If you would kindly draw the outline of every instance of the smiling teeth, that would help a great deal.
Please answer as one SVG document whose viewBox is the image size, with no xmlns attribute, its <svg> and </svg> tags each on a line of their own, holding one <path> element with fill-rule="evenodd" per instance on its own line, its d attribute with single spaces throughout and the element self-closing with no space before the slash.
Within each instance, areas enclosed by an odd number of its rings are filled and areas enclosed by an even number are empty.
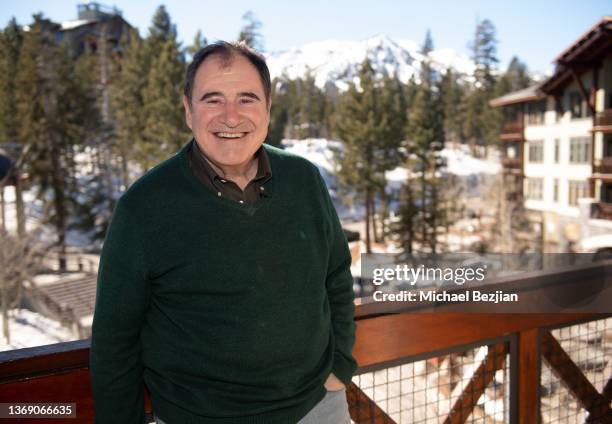
<svg viewBox="0 0 612 424">
<path fill-rule="evenodd" d="M 243 133 L 228 133 L 223 132 L 216 134 L 220 137 L 227 138 L 239 138 L 243 136 L 245 134 Z"/>
</svg>

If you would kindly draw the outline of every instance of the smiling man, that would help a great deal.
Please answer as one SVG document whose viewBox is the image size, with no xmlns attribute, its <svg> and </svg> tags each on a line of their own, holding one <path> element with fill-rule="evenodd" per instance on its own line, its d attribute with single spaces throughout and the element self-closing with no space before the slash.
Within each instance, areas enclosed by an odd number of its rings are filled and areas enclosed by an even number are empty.
<svg viewBox="0 0 612 424">
<path fill-rule="evenodd" d="M 218 42 L 198 51 L 187 71 L 184 96 L 186 122 L 195 137 L 176 154 L 144 175 L 119 199 L 101 256 L 91 347 L 91 373 L 97 423 L 142 423 L 144 384 L 149 388 L 156 421 L 165 424 L 201 423 L 270 424 L 350 424 L 345 391 L 357 366 L 351 353 L 355 330 L 350 251 L 327 190 L 317 168 L 305 160 L 264 144 L 270 119 L 271 89 L 269 71 L 262 57 L 243 44 Z"/>
</svg>

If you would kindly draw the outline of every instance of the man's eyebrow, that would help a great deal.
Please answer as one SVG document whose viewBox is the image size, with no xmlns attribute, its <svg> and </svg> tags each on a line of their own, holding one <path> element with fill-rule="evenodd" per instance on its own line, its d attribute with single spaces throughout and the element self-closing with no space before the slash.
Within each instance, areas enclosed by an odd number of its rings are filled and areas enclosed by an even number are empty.
<svg viewBox="0 0 612 424">
<path fill-rule="evenodd" d="M 250 98 L 257 100 L 261 100 L 259 96 L 252 92 L 241 92 L 240 91 L 239 96 L 242 96 Z"/>
<path fill-rule="evenodd" d="M 204 101 L 212 97 L 220 96 L 223 97 L 222 93 L 218 91 L 213 91 L 211 92 L 207 92 L 202 95 L 200 99 L 200 101 Z M 261 100 L 259 96 L 254 93 L 255 92 L 239 92 L 238 95 L 240 97 L 246 97 L 251 98 L 257 100 Z"/>
<path fill-rule="evenodd" d="M 212 97 L 218 96 L 222 96 L 222 93 L 217 91 L 213 91 L 215 92 L 207 92 L 202 95 L 200 99 L 200 101 L 203 101 L 208 99 Z"/>
</svg>

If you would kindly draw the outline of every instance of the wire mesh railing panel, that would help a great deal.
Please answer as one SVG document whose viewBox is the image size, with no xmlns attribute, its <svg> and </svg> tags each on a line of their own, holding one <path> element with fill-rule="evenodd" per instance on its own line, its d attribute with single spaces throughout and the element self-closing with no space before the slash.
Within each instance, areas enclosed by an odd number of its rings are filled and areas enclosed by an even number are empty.
<svg viewBox="0 0 612 424">
<path fill-rule="evenodd" d="M 540 380 L 541 384 L 540 415 L 543 424 L 561 423 L 566 424 L 592 422 L 605 422 L 598 420 L 606 419 L 612 422 L 612 413 L 609 408 L 611 400 L 609 392 L 612 384 L 612 317 L 557 329 L 550 332 L 550 336 L 545 336 L 542 341 L 543 356 Z M 607 384 L 608 390 L 604 390 Z"/>
<path fill-rule="evenodd" d="M 357 423 L 375 422 L 371 417 L 376 416 L 372 408 L 377 408 L 398 424 L 438 424 L 457 422 L 497 424 L 509 422 L 510 384 L 508 346 L 505 342 L 490 346 L 481 346 L 468 350 L 454 352 L 446 355 L 408 363 L 354 376 L 353 381 L 359 388 L 376 406 L 363 402 L 351 406 L 352 417 Z"/>
</svg>

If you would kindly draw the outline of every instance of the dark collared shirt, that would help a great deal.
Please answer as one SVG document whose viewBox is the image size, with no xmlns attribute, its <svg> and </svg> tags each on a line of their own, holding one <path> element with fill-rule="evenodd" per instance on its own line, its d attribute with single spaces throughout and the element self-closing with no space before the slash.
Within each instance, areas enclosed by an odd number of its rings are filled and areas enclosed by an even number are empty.
<svg viewBox="0 0 612 424">
<path fill-rule="evenodd" d="M 243 204 L 254 204 L 261 197 L 265 196 L 265 189 L 264 185 L 272 176 L 269 159 L 264 148 L 260 147 L 254 155 L 258 160 L 258 166 L 257 173 L 254 179 L 250 181 L 243 191 L 237 184 L 218 175 L 203 154 L 195 140 L 192 140 L 189 150 L 189 163 L 192 170 L 196 176 L 201 182 L 219 195 Z"/>
</svg>

